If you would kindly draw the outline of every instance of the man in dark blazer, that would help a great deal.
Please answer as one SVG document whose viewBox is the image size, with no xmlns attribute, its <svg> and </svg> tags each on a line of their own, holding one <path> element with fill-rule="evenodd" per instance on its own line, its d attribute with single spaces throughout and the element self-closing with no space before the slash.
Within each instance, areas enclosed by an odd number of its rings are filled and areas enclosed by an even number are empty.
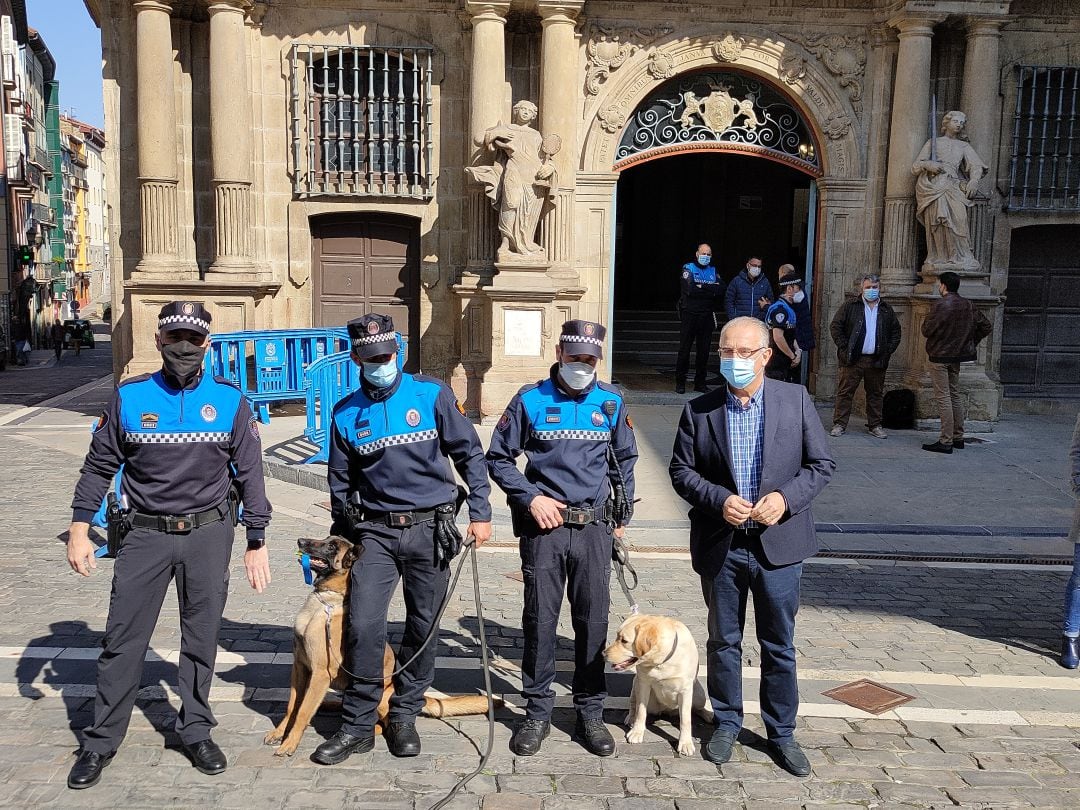
<svg viewBox="0 0 1080 810">
<path fill-rule="evenodd" d="M 741 655 L 747 594 L 753 594 L 757 636 L 761 649 L 760 705 L 771 753 L 780 766 L 798 776 L 810 775 L 810 764 L 793 736 L 799 699 L 793 639 L 803 561 L 818 550 L 810 504 L 827 484 L 835 467 L 822 423 L 804 387 L 763 377 L 770 355 L 768 329 L 756 318 L 742 317 L 727 322 L 720 335 L 721 371 L 728 385 L 688 402 L 683 412 L 668 470 L 676 492 L 690 504 L 690 553 L 709 611 L 709 637 L 707 647 L 708 690 L 718 726 L 703 751 L 706 759 L 719 764 L 729 760 L 743 721 Z"/>
</svg>

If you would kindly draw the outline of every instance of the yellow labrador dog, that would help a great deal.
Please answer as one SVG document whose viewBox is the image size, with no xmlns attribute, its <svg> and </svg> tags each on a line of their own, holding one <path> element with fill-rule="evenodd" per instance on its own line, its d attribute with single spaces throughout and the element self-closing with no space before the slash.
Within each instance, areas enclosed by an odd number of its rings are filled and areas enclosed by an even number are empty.
<svg viewBox="0 0 1080 810">
<path fill-rule="evenodd" d="M 635 674 L 630 701 L 630 709 L 626 716 L 627 742 L 633 744 L 642 743 L 647 715 L 677 714 L 679 719 L 678 754 L 691 757 L 695 752 L 691 731 L 692 712 L 708 723 L 714 722 L 714 716 L 704 689 L 697 679 L 699 657 L 696 643 L 685 624 L 672 618 L 639 614 L 632 616 L 621 625 L 612 644 L 605 649 L 604 656 L 617 672 L 634 669 Z"/>
</svg>

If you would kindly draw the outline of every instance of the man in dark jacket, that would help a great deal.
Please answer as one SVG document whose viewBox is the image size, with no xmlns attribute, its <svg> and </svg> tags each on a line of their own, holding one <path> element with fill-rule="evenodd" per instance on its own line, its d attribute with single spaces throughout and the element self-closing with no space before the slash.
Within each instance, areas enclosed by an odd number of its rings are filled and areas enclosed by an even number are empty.
<svg viewBox="0 0 1080 810">
<path fill-rule="evenodd" d="M 881 425 L 885 377 L 890 358 L 901 342 L 901 326 L 891 306 L 880 298 L 880 278 L 876 275 L 867 274 L 862 277 L 859 297 L 845 302 L 836 313 L 830 325 L 831 336 L 837 347 L 839 367 L 839 379 L 834 408 L 833 425 L 830 435 L 837 437 L 845 433 L 851 410 L 853 397 L 861 381 L 865 387 L 867 430 L 876 438 L 884 439 L 888 436 Z"/>
<path fill-rule="evenodd" d="M 748 259 L 745 270 L 739 273 L 728 285 L 724 301 L 728 321 L 741 316 L 752 316 L 764 322 L 767 308 L 772 303 L 773 295 L 771 284 L 762 272 L 762 262 L 759 257 L 753 256 Z"/>
<path fill-rule="evenodd" d="M 955 449 L 964 449 L 964 414 L 958 386 L 959 368 L 960 362 L 975 361 L 977 345 L 991 332 L 991 324 L 972 302 L 958 294 L 960 279 L 955 272 L 943 272 L 939 278 L 939 291 L 942 297 L 932 308 L 922 327 L 929 361 L 929 372 L 941 421 L 940 437 L 937 442 L 921 445 L 927 451 L 949 454 Z"/>
</svg>

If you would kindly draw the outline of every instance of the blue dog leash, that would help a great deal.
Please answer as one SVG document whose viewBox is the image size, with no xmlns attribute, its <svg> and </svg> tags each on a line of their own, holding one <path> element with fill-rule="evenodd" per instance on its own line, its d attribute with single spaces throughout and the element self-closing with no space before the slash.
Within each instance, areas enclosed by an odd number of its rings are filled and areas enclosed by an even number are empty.
<svg viewBox="0 0 1080 810">
<path fill-rule="evenodd" d="M 310 555 L 305 553 L 300 553 L 298 549 L 298 562 L 302 568 L 304 579 L 306 585 L 312 585 L 314 581 L 314 576 L 312 572 L 310 561 Z"/>
</svg>

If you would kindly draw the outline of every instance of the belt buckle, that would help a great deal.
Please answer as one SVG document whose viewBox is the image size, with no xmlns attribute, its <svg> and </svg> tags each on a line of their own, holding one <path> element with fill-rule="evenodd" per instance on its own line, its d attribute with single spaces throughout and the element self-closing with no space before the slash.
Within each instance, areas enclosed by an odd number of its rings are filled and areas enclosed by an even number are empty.
<svg viewBox="0 0 1080 810">
<path fill-rule="evenodd" d="M 571 524 L 584 525 L 590 522 L 592 518 L 591 511 L 587 509 L 574 507 L 568 507 L 566 522 Z"/>
<path fill-rule="evenodd" d="M 390 512 L 387 516 L 387 525 L 394 528 L 407 528 L 414 525 L 414 520 L 411 512 L 395 513 Z"/>
<path fill-rule="evenodd" d="M 164 515 L 160 519 L 164 525 L 164 530 L 168 533 L 181 533 L 191 531 L 194 527 L 194 520 L 192 515 Z"/>
</svg>

